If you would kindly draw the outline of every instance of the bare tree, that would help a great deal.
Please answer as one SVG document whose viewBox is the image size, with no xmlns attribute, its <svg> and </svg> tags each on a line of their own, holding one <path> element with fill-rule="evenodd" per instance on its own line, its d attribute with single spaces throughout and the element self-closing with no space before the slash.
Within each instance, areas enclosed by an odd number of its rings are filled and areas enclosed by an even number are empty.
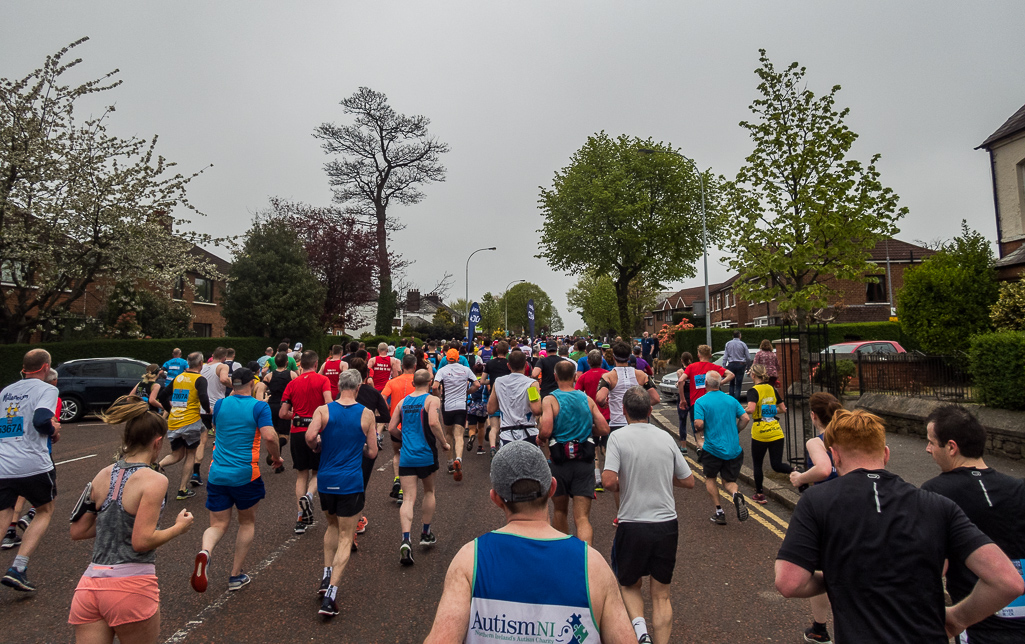
<svg viewBox="0 0 1025 644">
<path fill-rule="evenodd" d="M 356 120 L 350 125 L 323 124 L 315 129 L 314 136 L 322 141 L 322 146 L 327 154 L 340 156 L 325 164 L 325 170 L 334 189 L 334 200 L 352 214 L 369 219 L 374 223 L 377 239 L 376 258 L 379 276 L 379 292 L 376 328 L 378 334 L 389 334 L 396 307 L 396 296 L 392 286 L 392 272 L 388 250 L 388 231 L 397 229 L 397 222 L 388 219 L 388 206 L 393 202 L 403 205 L 413 205 L 425 199 L 421 187 L 428 183 L 444 181 L 446 169 L 440 162 L 440 155 L 448 151 L 449 146 L 428 135 L 429 119 L 421 115 L 409 116 L 397 113 L 387 102 L 387 96 L 362 86 L 354 95 L 341 101 L 344 113 L 354 115 Z"/>
</svg>

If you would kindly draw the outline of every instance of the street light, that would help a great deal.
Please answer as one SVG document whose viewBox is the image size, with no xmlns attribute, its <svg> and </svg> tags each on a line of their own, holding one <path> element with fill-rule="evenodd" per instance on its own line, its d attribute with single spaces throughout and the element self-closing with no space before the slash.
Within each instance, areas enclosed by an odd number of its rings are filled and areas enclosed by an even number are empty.
<svg viewBox="0 0 1025 644">
<path fill-rule="evenodd" d="M 702 230 L 702 239 L 704 250 L 704 283 L 705 313 L 706 343 L 710 348 L 712 345 L 712 338 L 710 322 L 710 304 L 708 268 L 707 234 L 704 187 L 702 174 L 694 160 L 674 150 L 668 151 L 689 162 L 694 168 L 698 175 L 700 184 L 702 208 L 701 212 Z M 638 149 L 638 151 L 644 154 L 654 154 L 656 150 L 648 149 Z"/>
<path fill-rule="evenodd" d="M 466 311 L 464 320 L 466 321 L 467 327 L 467 340 L 472 340 L 469 337 L 469 314 L 470 304 L 468 294 L 468 267 L 470 259 L 478 252 L 487 251 L 493 251 L 497 250 L 497 247 L 491 247 L 487 248 L 484 248 L 473 251 L 468 257 L 466 261 L 466 272 L 465 276 L 466 280 L 465 303 Z"/>
<path fill-rule="evenodd" d="M 507 295 L 510 287 L 515 284 L 526 282 L 526 280 L 515 280 L 509 283 L 503 293 L 503 298 L 505 301 L 505 331 L 506 337 L 509 337 L 508 320 L 508 300 Z"/>
</svg>

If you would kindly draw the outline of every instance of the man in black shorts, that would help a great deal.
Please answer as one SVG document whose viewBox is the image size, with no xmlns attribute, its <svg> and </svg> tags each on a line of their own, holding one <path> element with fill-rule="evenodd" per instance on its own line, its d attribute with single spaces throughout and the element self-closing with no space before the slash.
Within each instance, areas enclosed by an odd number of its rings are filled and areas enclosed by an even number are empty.
<svg viewBox="0 0 1025 644">
<path fill-rule="evenodd" d="M 704 432 L 704 445 L 700 460 L 706 480 L 706 489 L 715 507 L 715 512 L 709 520 L 718 525 L 726 525 L 725 513 L 720 504 L 717 477 L 721 477 L 726 491 L 731 494 L 739 521 L 747 520 L 749 513 L 745 499 L 736 482 L 740 474 L 743 463 L 743 452 L 737 435 L 751 423 L 750 416 L 735 398 L 721 391 L 722 377 L 717 373 L 709 371 L 705 376 L 706 394 L 700 397 L 695 405 L 695 431 Z"/>
<path fill-rule="evenodd" d="M 981 532 L 950 499 L 913 487 L 885 469 L 889 456 L 882 420 L 868 412 L 839 410 L 826 429 L 824 439 L 840 476 L 831 482 L 809 488 L 797 504 L 775 564 L 775 586 L 784 597 L 808 598 L 827 592 L 832 608 L 837 642 L 931 643 L 946 644 L 951 636 L 988 617 L 1025 592 L 1025 582 L 1006 555 Z M 964 566 L 979 578 L 968 596 L 950 607 L 945 607 L 942 574 L 947 561 L 952 566 Z"/>
<path fill-rule="evenodd" d="M 928 442 L 927 450 L 942 471 L 940 475 L 924 483 L 920 488 L 953 500 L 967 517 L 1010 558 L 1020 573 L 1025 562 L 1025 481 L 1001 473 L 987 466 L 983 459 L 987 434 L 978 420 L 965 408 L 955 405 L 944 405 L 935 409 L 926 420 Z M 983 644 L 1025 643 L 1025 596 L 966 630 L 958 641 Z M 962 562 L 950 561 L 946 576 L 946 587 L 954 602 L 960 602 L 971 593 L 978 578 Z"/>
<path fill-rule="evenodd" d="M 670 587 L 675 566 L 679 532 L 673 487 L 694 488 L 694 480 L 691 471 L 671 435 L 647 422 L 651 411 L 651 400 L 644 387 L 634 386 L 624 393 L 622 403 L 627 425 L 609 436 L 605 466 L 602 476 L 604 488 L 621 492 L 617 529 L 611 556 L 613 570 L 620 585 L 625 605 L 639 641 L 666 644 L 670 641 L 672 614 Z M 650 591 L 653 607 L 653 637 L 648 637 L 641 586 L 644 576 L 650 576 Z"/>
<path fill-rule="evenodd" d="M 485 374 L 484 385 L 490 387 L 493 396 L 495 382 L 501 377 L 511 373 L 507 358 L 509 351 L 509 343 L 503 340 L 494 345 L 494 355 L 485 365 Z M 489 436 L 478 439 L 483 443 L 487 439 L 488 443 L 493 446 L 497 444 L 500 425 L 501 412 L 497 411 L 489 415 Z"/>
<path fill-rule="evenodd" d="M 450 348 L 446 354 L 447 364 L 437 371 L 434 376 L 433 394 L 442 396 L 442 420 L 447 440 L 454 446 L 454 460 L 449 463 L 448 470 L 456 482 L 463 480 L 462 455 L 467 414 L 467 395 L 480 389 L 480 383 L 469 368 L 460 363 L 460 355 L 458 349 Z"/>
<path fill-rule="evenodd" d="M 293 467 L 297 472 L 295 493 L 297 500 L 297 519 L 294 529 L 295 534 L 303 534 L 313 523 L 313 493 L 317 488 L 317 473 L 319 466 L 320 455 L 309 448 L 305 440 L 305 436 L 315 411 L 331 401 L 330 381 L 317 372 L 318 356 L 314 351 L 305 351 L 300 358 L 302 374 L 288 383 L 283 394 L 279 417 L 291 420 L 290 449 Z"/>
</svg>

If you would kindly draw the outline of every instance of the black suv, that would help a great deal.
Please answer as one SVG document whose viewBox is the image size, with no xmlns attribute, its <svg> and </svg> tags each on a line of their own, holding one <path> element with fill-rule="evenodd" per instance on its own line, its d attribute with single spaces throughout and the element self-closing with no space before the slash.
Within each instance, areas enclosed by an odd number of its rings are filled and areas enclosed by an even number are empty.
<svg viewBox="0 0 1025 644">
<path fill-rule="evenodd" d="M 90 411 L 107 407 L 121 396 L 129 394 L 145 373 L 147 363 L 134 359 L 122 357 L 110 357 L 73 360 L 62 363 L 57 367 L 59 395 L 62 401 L 60 422 L 72 422 L 80 420 L 84 414 Z"/>
</svg>

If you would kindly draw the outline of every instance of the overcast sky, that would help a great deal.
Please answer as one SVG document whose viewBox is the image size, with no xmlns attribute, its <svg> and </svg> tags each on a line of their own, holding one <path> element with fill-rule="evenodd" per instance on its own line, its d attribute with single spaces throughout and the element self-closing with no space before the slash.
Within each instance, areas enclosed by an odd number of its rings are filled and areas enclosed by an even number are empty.
<svg viewBox="0 0 1025 644">
<path fill-rule="evenodd" d="M 499 251 L 479 254 L 471 261 L 470 295 L 501 291 L 513 278 L 535 281 L 551 295 L 570 332 L 582 324 L 564 300 L 576 277 L 553 273 L 537 258 L 538 192 L 591 134 L 601 130 L 663 140 L 720 174 L 732 177 L 753 145 L 739 125 L 756 95 L 758 48 L 765 48 L 778 68 L 796 60 L 808 68 L 809 87 L 821 94 L 840 84 L 839 105 L 852 108 L 848 123 L 860 136 L 853 155 L 863 161 L 880 152 L 882 179 L 910 210 L 898 238 L 910 241 L 954 237 L 963 218 L 993 240 L 995 223 L 988 155 L 973 149 L 1025 102 L 1025 1 L 883 1 L 583 2 L 480 2 L 247 2 L 5 2 L 0 9 L 0 77 L 20 78 L 62 46 L 84 35 L 92 40 L 75 51 L 85 61 L 74 79 L 82 81 L 119 67 L 124 84 L 101 99 L 117 106 L 110 130 L 120 135 L 161 136 L 160 151 L 187 172 L 213 164 L 190 188 L 190 200 L 209 216 L 194 220 L 194 229 L 215 235 L 241 234 L 271 196 L 327 205 L 332 197 L 322 166 L 327 159 L 311 133 L 322 122 L 347 122 L 338 102 L 363 85 L 385 93 L 396 111 L 429 116 L 432 134 L 450 144 L 447 182 L 426 187 L 427 200 L 416 206 L 391 210 L 408 227 L 394 236 L 393 247 L 412 262 L 408 278 L 427 289 L 446 271 L 455 275 L 452 297 L 463 297 L 465 257 L 476 248 L 497 245 Z M 730 275 L 715 253 L 709 275 L 714 283 Z"/>
</svg>

